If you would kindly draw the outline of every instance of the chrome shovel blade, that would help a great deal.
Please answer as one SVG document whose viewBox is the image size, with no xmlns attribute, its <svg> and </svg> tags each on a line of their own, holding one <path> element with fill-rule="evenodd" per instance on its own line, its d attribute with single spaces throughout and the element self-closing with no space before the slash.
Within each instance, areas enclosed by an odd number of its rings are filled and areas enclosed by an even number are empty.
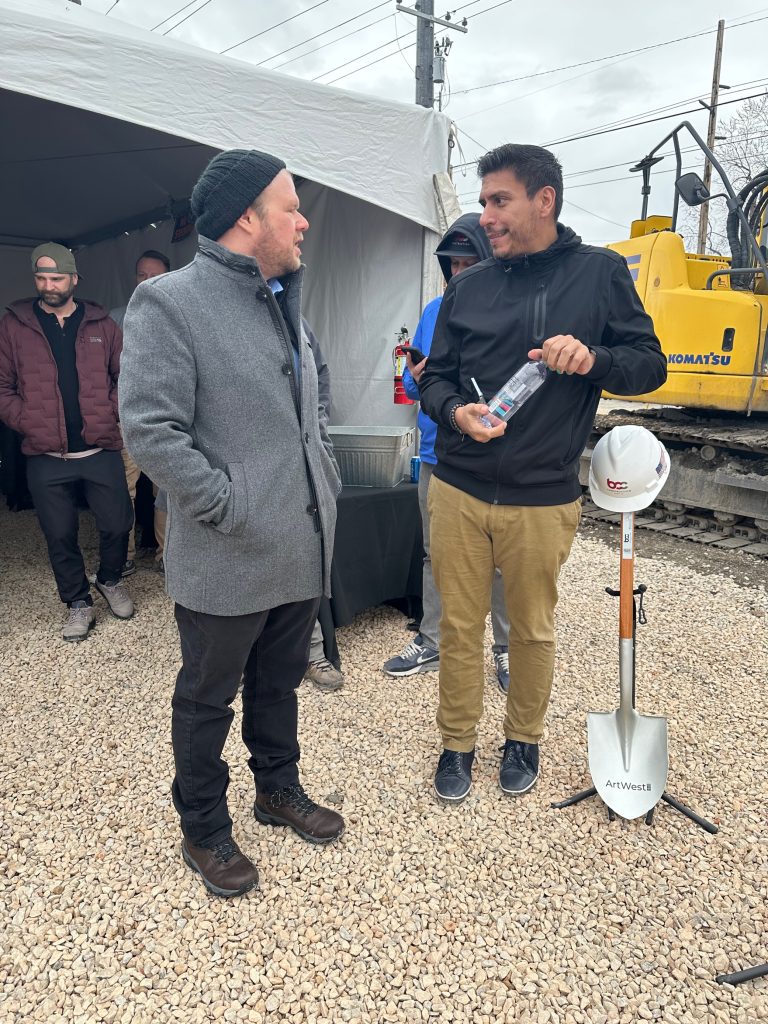
<svg viewBox="0 0 768 1024">
<path fill-rule="evenodd" d="M 666 786 L 668 767 L 667 722 L 665 717 L 641 715 L 633 708 L 620 709 L 609 713 L 587 713 L 589 768 L 595 788 L 606 805 L 622 817 L 630 820 L 646 814 L 661 798 Z"/>
</svg>

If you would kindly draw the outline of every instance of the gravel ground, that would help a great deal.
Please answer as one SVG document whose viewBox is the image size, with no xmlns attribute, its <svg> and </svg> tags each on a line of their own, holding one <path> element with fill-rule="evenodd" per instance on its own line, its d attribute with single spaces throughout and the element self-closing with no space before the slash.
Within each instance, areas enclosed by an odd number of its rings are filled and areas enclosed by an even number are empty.
<svg viewBox="0 0 768 1024">
<path fill-rule="evenodd" d="M 431 778 L 439 748 L 434 722 L 436 674 L 390 681 L 378 667 L 409 638 L 402 615 L 389 608 L 372 610 L 338 633 L 348 685 L 338 693 L 322 694 L 305 683 L 300 690 L 303 778 L 310 794 L 343 808 L 348 832 L 334 847 L 312 848 L 291 833 L 259 826 L 250 814 L 251 788 L 236 722 L 228 742 L 236 836 L 261 867 L 262 889 L 229 903 L 209 896 L 180 859 L 178 826 L 171 802 L 170 697 L 178 661 L 176 630 L 160 576 L 144 567 L 130 583 L 138 614 L 127 624 L 109 618 L 98 598 L 98 626 L 86 643 L 68 646 L 58 639 L 61 612 L 32 513 L 0 514 L 2 601 L 0 664 L 4 697 L 0 789 L 0 1020 L 5 1024 L 236 1022 L 551 1022 L 751 1022 L 768 1020 L 768 978 L 734 988 L 715 985 L 713 975 L 754 965 L 768 957 L 766 809 L 768 602 L 764 573 L 746 583 L 663 556 L 642 557 L 644 537 L 638 536 L 638 580 L 648 584 L 648 625 L 639 631 L 639 710 L 668 714 L 670 733 L 670 791 L 722 826 L 713 838 L 664 805 L 650 828 L 641 821 L 609 823 L 598 800 L 557 812 L 549 803 L 588 785 L 584 712 L 613 708 L 617 691 L 617 603 L 602 593 L 619 576 L 615 530 L 581 534 L 562 578 L 556 678 L 538 788 L 519 801 L 503 797 L 495 784 L 503 708 L 488 654 L 486 702 L 472 794 L 460 808 L 443 808 L 432 795 Z M 86 527 L 86 548 L 93 555 L 93 533 Z"/>
</svg>

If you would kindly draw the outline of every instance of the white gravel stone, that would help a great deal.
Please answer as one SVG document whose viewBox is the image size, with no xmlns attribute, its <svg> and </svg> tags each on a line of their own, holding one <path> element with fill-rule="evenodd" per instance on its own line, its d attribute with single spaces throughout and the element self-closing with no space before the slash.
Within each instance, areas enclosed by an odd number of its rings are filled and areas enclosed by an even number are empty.
<svg viewBox="0 0 768 1024">
<path fill-rule="evenodd" d="M 179 858 L 179 828 L 171 800 L 170 700 L 180 657 L 171 605 L 148 561 L 128 582 L 138 613 L 127 623 L 110 618 L 97 599 L 97 627 L 83 645 L 67 645 L 58 638 L 62 612 L 32 513 L 0 514 L 2 728 L 0 791 L 0 1016 L 3 1024 L 172 1024 L 218 1020 L 257 1024 L 426 1021 L 546 1024 L 752 1022 L 768 1020 L 768 979 L 735 988 L 715 985 L 714 976 L 765 960 L 768 851 L 765 844 L 768 564 L 734 555 L 729 560 L 639 535 L 636 579 L 647 584 L 648 625 L 638 629 L 638 706 L 669 718 L 671 792 L 722 827 L 712 838 L 663 804 L 650 828 L 642 822 L 610 822 L 596 799 L 559 812 L 549 804 L 588 785 L 585 712 L 611 709 L 617 701 L 617 604 L 602 589 L 618 583 L 617 531 L 592 527 L 579 537 L 561 579 L 556 674 L 537 788 L 520 800 L 507 799 L 496 785 L 503 709 L 487 644 L 485 710 L 480 729 L 473 792 L 461 807 L 441 806 L 430 786 L 440 745 L 435 726 L 437 674 L 390 680 L 379 668 L 408 638 L 403 617 L 390 607 L 370 610 L 338 634 L 347 686 L 328 695 L 306 684 L 299 690 L 303 780 L 311 796 L 343 808 L 348 832 L 334 847 L 310 848 L 292 833 L 262 827 L 251 817 L 252 786 L 236 720 L 225 751 L 233 773 L 229 796 L 238 841 L 260 866 L 262 889 L 231 903 L 209 896 Z M 83 539 L 90 563 L 95 561 L 94 527 L 83 516 Z"/>
</svg>

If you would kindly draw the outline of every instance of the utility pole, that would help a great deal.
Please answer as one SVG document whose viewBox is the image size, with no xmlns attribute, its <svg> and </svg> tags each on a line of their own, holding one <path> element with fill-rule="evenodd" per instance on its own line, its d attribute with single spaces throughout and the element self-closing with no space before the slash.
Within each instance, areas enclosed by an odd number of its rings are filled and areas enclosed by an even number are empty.
<svg viewBox="0 0 768 1024">
<path fill-rule="evenodd" d="M 460 24 L 451 22 L 449 13 L 442 19 L 434 16 L 434 0 L 421 0 L 412 8 L 403 6 L 401 0 L 396 0 L 397 10 L 417 17 L 417 48 L 415 74 L 416 80 L 415 103 L 428 108 L 434 108 L 435 61 L 440 69 L 436 80 L 442 81 L 442 69 L 444 65 L 444 56 L 450 47 L 444 47 L 440 54 L 436 53 L 434 34 L 434 25 L 438 24 L 463 33 L 467 33 L 466 18 Z"/>
<path fill-rule="evenodd" d="M 725 22 L 721 19 L 718 24 L 710 103 L 707 139 L 707 145 L 710 150 L 714 150 L 717 122 L 717 108 L 719 97 L 723 42 Z M 697 253 L 705 254 L 707 237 L 708 219 L 708 202 L 704 202 L 700 208 Z M 705 187 L 709 192 L 712 176 L 712 166 L 708 158 L 705 162 L 703 180 Z"/>
<path fill-rule="evenodd" d="M 433 66 L 434 38 L 434 21 L 418 18 L 417 24 L 416 63 L 415 71 L 416 83 L 415 100 L 416 104 L 429 108 L 434 106 Z M 433 0 L 420 0 L 419 8 L 424 15 L 433 16 L 434 12 L 434 5 Z"/>
</svg>

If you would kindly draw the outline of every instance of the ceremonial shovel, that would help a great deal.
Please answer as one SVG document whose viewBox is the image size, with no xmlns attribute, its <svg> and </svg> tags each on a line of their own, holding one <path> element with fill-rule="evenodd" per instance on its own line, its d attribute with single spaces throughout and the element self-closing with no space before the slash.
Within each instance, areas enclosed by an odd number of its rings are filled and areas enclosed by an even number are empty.
<svg viewBox="0 0 768 1024">
<path fill-rule="evenodd" d="M 588 712 L 588 760 L 593 786 L 551 805 L 559 809 L 573 806 L 597 794 L 606 805 L 610 821 L 617 815 L 630 820 L 644 815 L 646 824 L 651 826 L 656 805 L 662 800 L 712 835 L 720 829 L 665 791 L 668 769 L 667 723 L 665 717 L 642 715 L 635 709 L 635 624 L 645 622 L 643 607 L 644 584 L 634 588 L 634 512 L 648 507 L 663 487 L 671 467 L 666 449 L 651 432 L 640 426 L 619 425 L 599 439 L 592 453 L 589 475 L 590 492 L 597 507 L 622 514 L 620 591 L 606 589 L 608 593 L 620 598 L 619 663 L 620 700 L 618 710 L 608 713 Z M 637 610 L 634 601 L 636 594 L 641 598 Z"/>
<path fill-rule="evenodd" d="M 633 590 L 634 532 L 634 512 L 622 513 L 622 542 L 620 575 L 619 662 L 620 704 L 614 712 L 591 712 L 587 713 L 589 768 L 596 791 L 608 807 L 624 818 L 633 819 L 646 814 L 659 802 L 665 791 L 668 769 L 667 718 L 639 714 L 635 707 L 635 625 L 636 615 L 634 595 L 646 589 Z"/>
</svg>

